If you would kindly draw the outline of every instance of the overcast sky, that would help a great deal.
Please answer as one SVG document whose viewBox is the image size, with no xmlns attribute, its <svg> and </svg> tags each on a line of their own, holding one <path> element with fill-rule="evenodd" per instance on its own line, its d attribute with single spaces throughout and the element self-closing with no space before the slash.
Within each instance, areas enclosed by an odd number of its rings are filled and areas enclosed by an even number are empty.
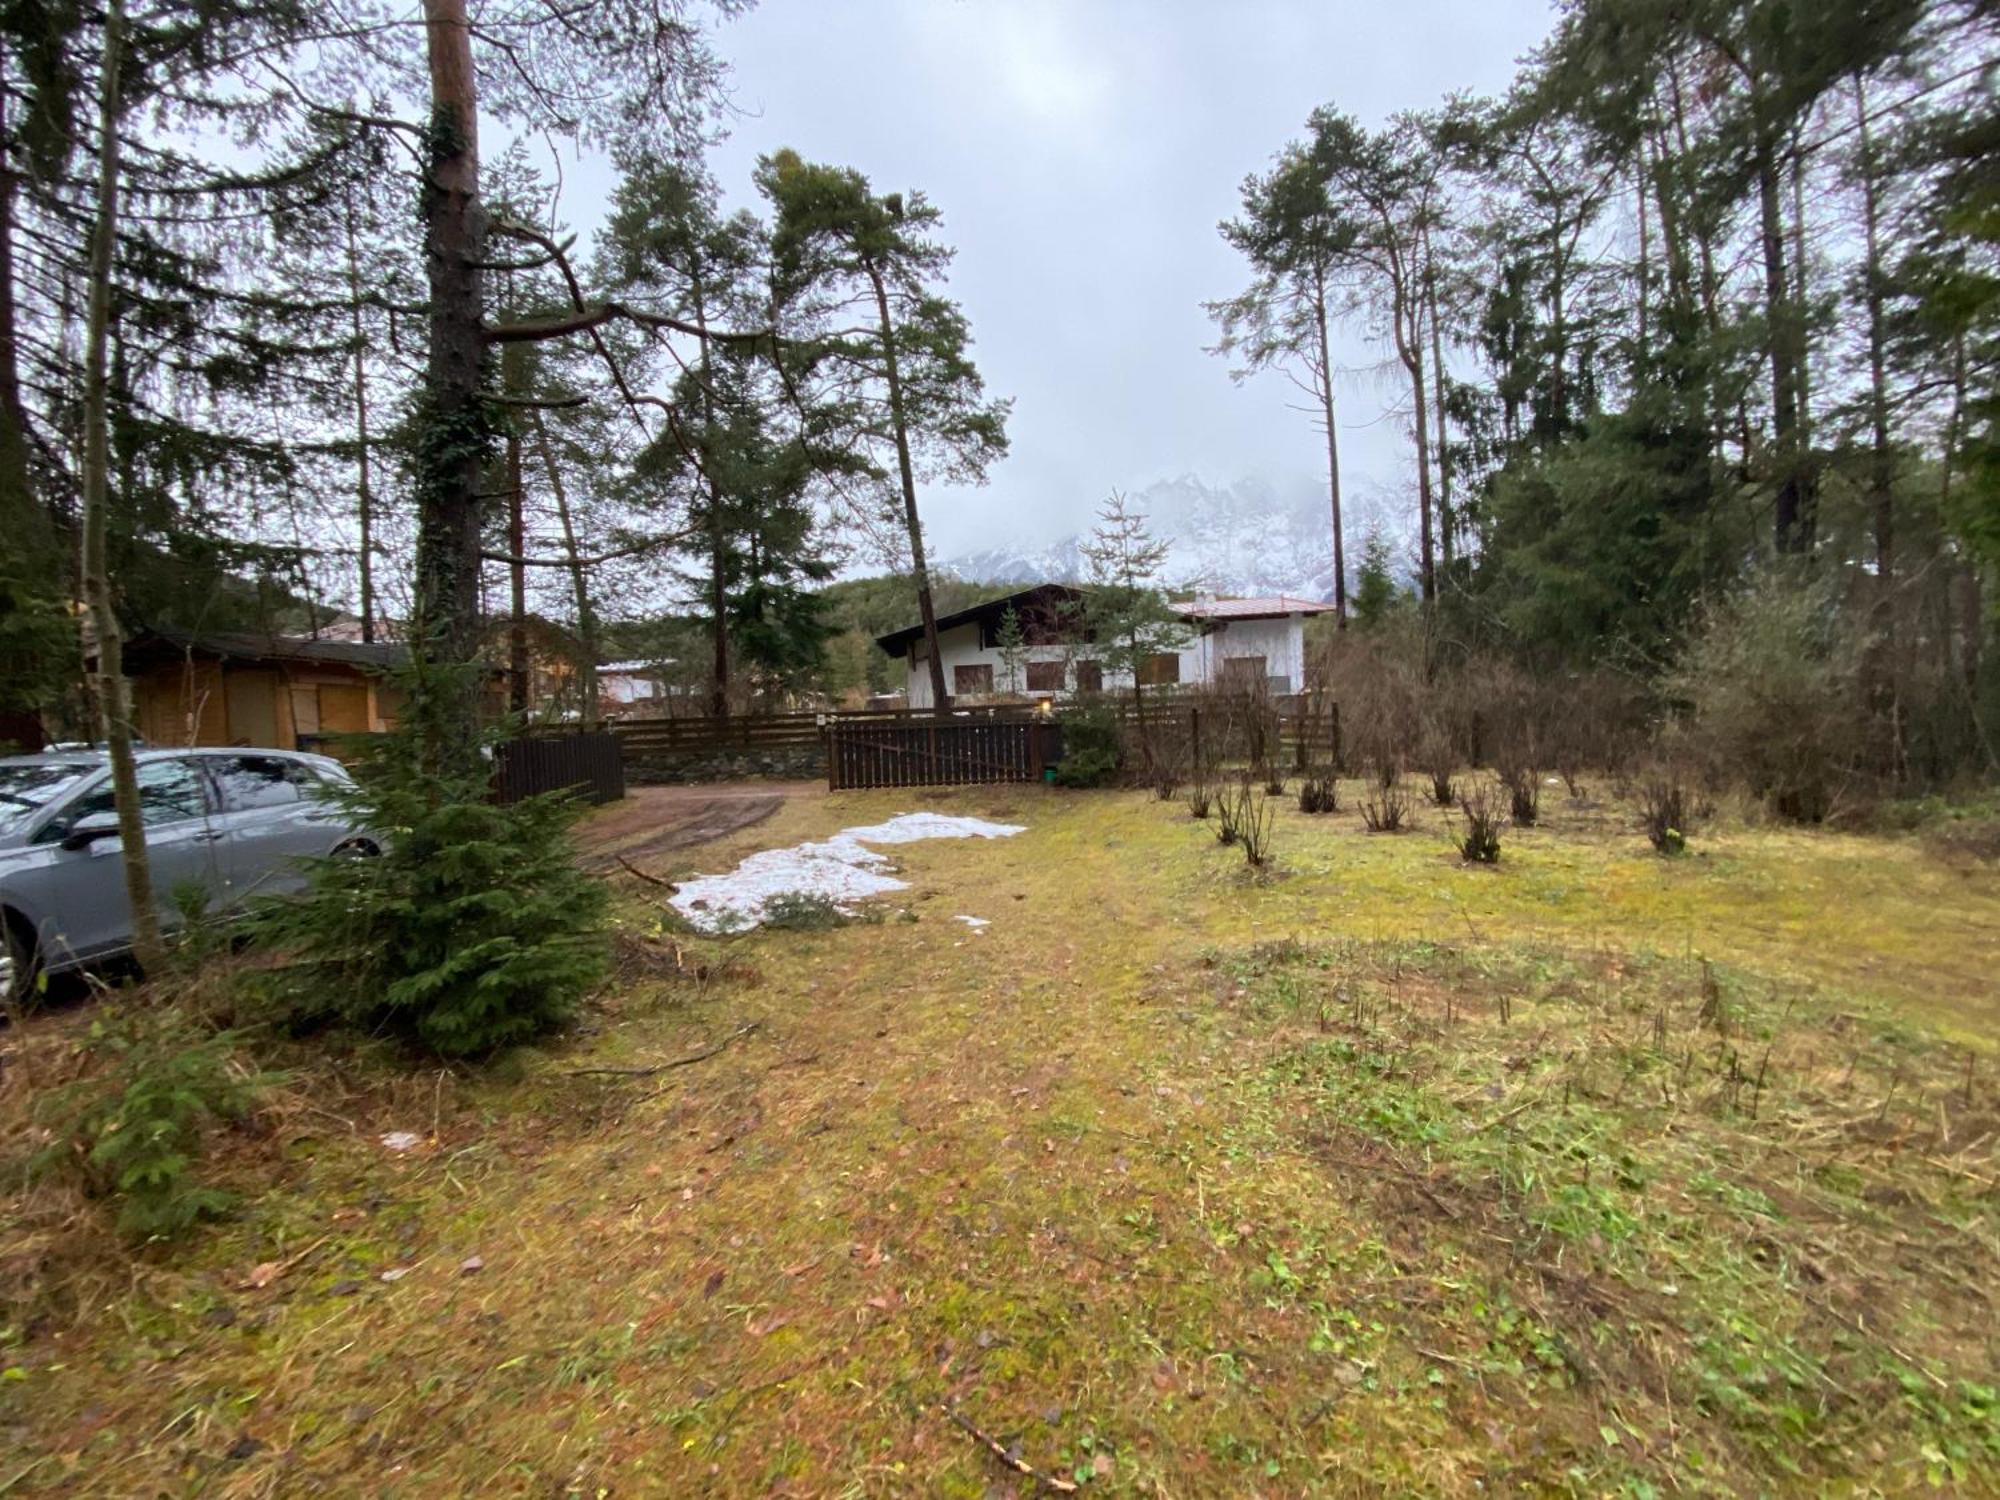
<svg viewBox="0 0 2000 1500">
<path fill-rule="evenodd" d="M 1215 485 L 1258 476 L 1290 491 L 1324 484 L 1318 437 L 1281 376 L 1232 385 L 1201 302 L 1236 292 L 1248 278 L 1215 226 L 1237 209 L 1240 181 L 1301 132 L 1310 110 L 1329 101 L 1374 125 L 1398 108 L 1431 106 L 1452 89 L 1499 92 L 1552 24 L 1546 0 L 1298 0 L 761 0 L 752 12 L 717 29 L 716 48 L 732 64 L 738 117 L 713 162 L 733 205 L 750 202 L 754 158 L 783 146 L 864 172 L 879 191 L 921 188 L 944 213 L 944 238 L 958 249 L 950 290 L 968 312 L 988 389 L 1014 399 L 1010 452 L 982 490 L 926 492 L 925 526 L 944 555 L 989 545 L 1036 545 L 1085 526 L 1106 492 L 1190 472 Z M 1399 421 L 1381 419 L 1389 388 L 1362 372 L 1343 389 L 1343 473 L 1363 505 L 1392 502 L 1410 465 Z M 1358 331 L 1347 338 L 1346 360 L 1365 368 L 1381 358 Z"/>
</svg>

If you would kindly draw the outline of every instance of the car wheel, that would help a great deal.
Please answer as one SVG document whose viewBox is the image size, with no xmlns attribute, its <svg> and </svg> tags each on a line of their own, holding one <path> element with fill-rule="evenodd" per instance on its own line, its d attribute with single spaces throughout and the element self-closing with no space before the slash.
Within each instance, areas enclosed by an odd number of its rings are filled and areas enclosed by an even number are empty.
<svg viewBox="0 0 2000 1500">
<path fill-rule="evenodd" d="M 23 924 L 9 913 L 0 913 L 0 999 L 9 1010 L 29 1005 L 38 995 L 41 967 L 37 946 Z"/>
<path fill-rule="evenodd" d="M 363 839 L 354 839 L 341 844 L 332 851 L 332 857 L 339 859 L 366 859 L 378 856 L 380 851 L 373 843 Z"/>
</svg>

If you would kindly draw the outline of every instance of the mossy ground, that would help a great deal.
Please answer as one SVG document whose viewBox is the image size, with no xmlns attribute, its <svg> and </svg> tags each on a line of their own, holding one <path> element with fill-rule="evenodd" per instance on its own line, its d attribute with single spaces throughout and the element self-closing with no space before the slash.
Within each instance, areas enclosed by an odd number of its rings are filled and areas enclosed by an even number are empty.
<svg viewBox="0 0 2000 1500">
<path fill-rule="evenodd" d="M 1497 868 L 1462 866 L 1433 808 L 1404 836 L 1363 834 L 1347 783 L 1336 815 L 1278 814 L 1275 869 L 1258 875 L 1177 803 L 1030 788 L 812 797 L 656 872 L 724 869 L 744 853 L 927 805 L 1027 824 L 1014 840 L 919 843 L 891 851 L 913 888 L 879 923 L 707 942 L 665 930 L 651 888 L 626 888 L 619 978 L 576 1036 L 477 1072 L 405 1074 L 366 1054 L 297 1075 L 294 1103 L 221 1155 L 243 1209 L 181 1247 L 58 1274 L 77 1236 L 15 1236 L 8 1272 L 24 1295 L 2 1355 L 0 1489 L 11 1494 L 990 1494 L 1036 1489 L 940 1410 L 945 1406 L 1040 1473 L 1093 1491 L 1171 1495 L 1886 1492 L 2000 1484 L 1993 1291 L 2000 1239 L 1994 1027 L 2000 1015 L 2000 873 L 1938 858 L 1921 839 L 1721 824 L 1671 861 L 1649 851 L 1629 807 L 1550 792 L 1540 828 L 1507 831 Z M 685 1059 L 734 1038 L 712 1057 L 648 1076 L 572 1073 Z M 397 1156 L 376 1138 L 401 1128 L 425 1143 Z"/>
</svg>

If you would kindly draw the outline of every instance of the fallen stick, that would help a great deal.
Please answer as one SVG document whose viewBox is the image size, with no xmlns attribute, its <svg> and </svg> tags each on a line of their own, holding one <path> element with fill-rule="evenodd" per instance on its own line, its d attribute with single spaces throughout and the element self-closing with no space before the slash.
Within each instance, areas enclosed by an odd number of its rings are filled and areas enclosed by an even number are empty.
<svg viewBox="0 0 2000 1500">
<path fill-rule="evenodd" d="M 624 870 L 645 882 L 664 889 L 672 893 L 680 889 L 676 883 L 651 874 L 638 868 L 622 855 L 614 853 L 613 857 Z"/>
<path fill-rule="evenodd" d="M 1052 1491 L 1060 1493 L 1076 1493 L 1079 1487 L 1075 1482 L 1042 1472 L 1024 1461 L 1010 1454 L 1000 1442 L 975 1425 L 950 1406 L 940 1402 L 936 1408 L 949 1420 L 989 1450 L 995 1458 L 1012 1471 L 1030 1479 Z"/>
<path fill-rule="evenodd" d="M 701 1051 L 657 1065 L 633 1068 L 598 1067 L 567 1070 L 567 1076 L 593 1076 L 648 1077 L 700 1062 L 718 1054 L 742 1037 L 760 1029 L 762 1023 L 754 1021 L 744 1025 L 714 1045 Z"/>
</svg>

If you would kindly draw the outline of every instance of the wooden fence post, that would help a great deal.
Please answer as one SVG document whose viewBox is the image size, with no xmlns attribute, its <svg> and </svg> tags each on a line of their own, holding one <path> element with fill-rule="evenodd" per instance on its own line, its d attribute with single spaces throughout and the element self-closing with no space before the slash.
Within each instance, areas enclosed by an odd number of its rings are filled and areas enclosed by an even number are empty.
<svg viewBox="0 0 2000 1500">
<path fill-rule="evenodd" d="M 1344 762 L 1340 710 L 1339 701 L 1335 700 L 1329 703 L 1330 764 L 1336 776 L 1344 767 Z"/>
</svg>

